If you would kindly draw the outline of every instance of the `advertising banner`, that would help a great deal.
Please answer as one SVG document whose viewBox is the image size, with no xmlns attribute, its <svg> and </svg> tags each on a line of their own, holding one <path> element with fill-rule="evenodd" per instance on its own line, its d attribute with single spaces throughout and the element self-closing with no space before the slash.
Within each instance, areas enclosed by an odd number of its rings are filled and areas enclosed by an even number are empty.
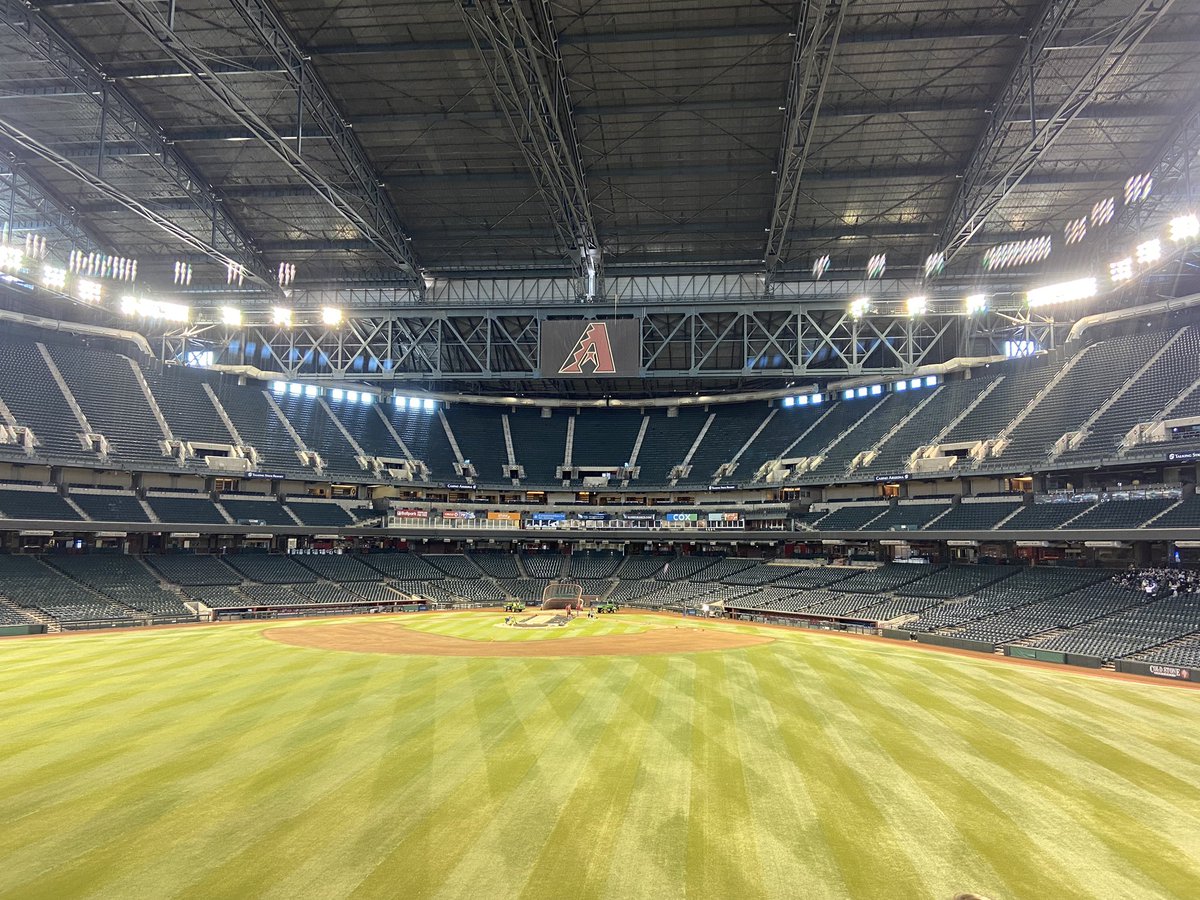
<svg viewBox="0 0 1200 900">
<path fill-rule="evenodd" d="M 556 522 L 565 520 L 566 514 L 562 512 L 540 512 L 532 514 L 532 521 L 544 523 L 548 522 Z"/>
<path fill-rule="evenodd" d="M 638 377 L 640 369 L 640 323 L 634 319 L 594 320 L 543 320 L 540 329 L 540 358 L 543 377 L 605 377 Z"/>
<path fill-rule="evenodd" d="M 696 522 L 700 518 L 698 513 L 677 512 L 679 513 L 667 513 L 664 519 L 668 522 Z"/>
<path fill-rule="evenodd" d="M 446 519 L 472 520 L 476 518 L 476 514 L 474 511 L 452 510 L 442 510 L 442 517 Z"/>
<path fill-rule="evenodd" d="M 494 521 L 506 521 L 519 523 L 521 520 L 521 514 L 518 512 L 496 511 L 489 511 L 486 519 Z"/>
<path fill-rule="evenodd" d="M 392 515 L 397 518 L 418 518 L 423 519 L 428 517 L 428 511 L 423 509 L 409 508 L 396 508 L 392 510 Z"/>
</svg>

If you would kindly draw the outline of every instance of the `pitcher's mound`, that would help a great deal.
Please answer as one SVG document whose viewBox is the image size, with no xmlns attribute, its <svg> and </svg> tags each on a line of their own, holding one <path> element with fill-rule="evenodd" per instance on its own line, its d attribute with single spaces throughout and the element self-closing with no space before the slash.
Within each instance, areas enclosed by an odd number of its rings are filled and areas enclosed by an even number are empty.
<svg viewBox="0 0 1200 900">
<path fill-rule="evenodd" d="M 537 658 L 669 654 L 738 649 L 772 642 L 772 637 L 689 626 L 666 627 L 628 635 L 574 637 L 556 640 L 480 642 L 408 629 L 397 623 L 365 621 L 271 628 L 262 633 L 269 639 L 291 645 L 332 650 L 426 656 Z"/>
</svg>

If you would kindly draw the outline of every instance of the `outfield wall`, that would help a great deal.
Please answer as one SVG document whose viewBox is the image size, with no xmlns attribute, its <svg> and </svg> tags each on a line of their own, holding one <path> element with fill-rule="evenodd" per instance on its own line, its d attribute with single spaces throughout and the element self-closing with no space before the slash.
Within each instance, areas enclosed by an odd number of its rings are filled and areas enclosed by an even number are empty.
<svg viewBox="0 0 1200 900">
<path fill-rule="evenodd" d="M 1101 668 L 1104 662 L 1104 658 L 1029 647 L 1009 646 L 1004 648 L 1005 655 L 1015 658 L 1048 662 L 1091 668 Z"/>
<path fill-rule="evenodd" d="M 8 625 L 0 626 L 0 636 L 12 636 L 44 633 L 45 628 L 42 624 L 32 623 L 27 625 Z"/>
<path fill-rule="evenodd" d="M 918 643 L 984 653 L 994 653 L 996 648 L 995 644 L 991 642 L 957 638 L 952 636 L 921 633 L 916 633 L 916 639 Z"/>
<path fill-rule="evenodd" d="M 1133 674 L 1184 681 L 1200 681 L 1200 669 L 1154 663 L 1135 661 L 1117 660 L 1116 665 L 1117 671 Z"/>
</svg>

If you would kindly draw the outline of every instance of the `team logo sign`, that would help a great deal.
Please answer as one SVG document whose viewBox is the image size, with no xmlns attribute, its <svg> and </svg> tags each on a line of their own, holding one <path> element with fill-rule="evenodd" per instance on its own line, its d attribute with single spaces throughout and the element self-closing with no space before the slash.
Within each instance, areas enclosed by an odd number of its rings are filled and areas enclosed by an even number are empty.
<svg viewBox="0 0 1200 900">
<path fill-rule="evenodd" d="M 611 342 L 606 324 L 602 322 L 594 322 L 587 325 L 570 354 L 559 369 L 558 375 L 571 375 L 585 374 L 587 370 L 596 375 L 616 373 Z"/>
<path fill-rule="evenodd" d="M 621 377 L 638 377 L 641 354 L 641 323 L 635 318 L 617 318 L 603 320 L 585 319 L 544 320 L 539 327 L 540 358 L 546 375 L 568 378 Z"/>
</svg>

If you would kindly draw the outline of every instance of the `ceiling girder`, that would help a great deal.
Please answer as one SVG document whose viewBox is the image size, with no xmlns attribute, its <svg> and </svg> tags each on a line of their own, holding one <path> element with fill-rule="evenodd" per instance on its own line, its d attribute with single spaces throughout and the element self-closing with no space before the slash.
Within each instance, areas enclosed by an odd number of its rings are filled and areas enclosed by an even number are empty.
<svg viewBox="0 0 1200 900">
<path fill-rule="evenodd" d="M 54 166 L 60 171 L 150 223 L 185 246 L 224 265 L 237 264 L 236 260 L 212 241 L 200 237 L 94 173 L 59 155 L 29 135 L 4 120 L 0 120 L 0 147 L 14 147 L 18 153 L 36 157 Z M 270 289 L 275 289 L 272 280 L 248 270 L 246 274 L 250 280 Z"/>
<path fill-rule="evenodd" d="M 265 285 L 272 284 L 269 268 L 251 239 L 225 209 L 221 197 L 164 136 L 161 129 L 149 120 L 130 97 L 95 67 L 58 28 L 37 11 L 16 0 L 0 0 L 3 23 L 51 65 L 83 95 L 90 97 L 98 107 L 103 131 L 121 141 L 135 144 L 156 161 L 198 214 L 207 220 L 207 234 L 202 238 L 192 234 L 192 239 L 204 243 L 224 261 L 238 264 L 254 279 Z M 125 195 L 117 199 L 123 207 L 138 212 L 145 204 Z M 96 159 L 97 175 L 102 178 L 105 140 L 102 135 Z M 160 226 L 162 217 L 150 220 Z"/>
<path fill-rule="evenodd" d="M 1078 117 L 1150 31 L 1171 8 L 1175 0 L 1142 0 L 1119 24 L 1107 30 L 1104 45 L 1070 87 L 1052 115 L 1044 120 L 1026 118 L 1030 128 L 1029 137 L 1014 144 L 1012 134 L 1021 109 L 1034 109 L 1038 79 L 1049 64 L 1065 26 L 1078 4 L 1078 0 L 1046 0 L 1028 37 L 1024 52 L 1014 65 L 973 154 L 964 171 L 961 186 L 942 229 L 937 249 L 947 264 L 963 250 L 1001 204 L 1005 201 L 1046 155 L 1055 142 Z"/>
<path fill-rule="evenodd" d="M 796 29 L 787 95 L 783 134 L 776 167 L 776 184 L 765 249 L 763 256 L 769 283 L 785 259 L 792 223 L 799 200 L 804 169 L 812 146 L 826 84 L 833 65 L 836 49 L 850 0 L 803 0 Z"/>
<path fill-rule="evenodd" d="M 603 252 L 595 222 L 579 149 L 565 71 L 548 0 L 479 0 L 459 5 L 475 49 L 485 67 L 494 94 L 514 134 L 542 196 L 550 210 L 553 224 L 570 262 L 580 280 L 579 297 L 590 301 L 603 296 Z"/>
<path fill-rule="evenodd" d="M 191 75 L 230 115 L 327 203 L 360 232 L 367 241 L 417 284 L 421 279 L 421 267 L 374 171 L 323 86 L 309 68 L 309 64 L 271 10 L 255 0 L 229 0 L 287 71 L 289 88 L 296 93 L 297 125 L 302 127 L 304 119 L 315 119 L 335 147 L 347 185 L 335 185 L 304 156 L 301 141 L 287 141 L 189 45 L 185 37 L 173 31 L 164 15 L 167 10 L 150 0 L 114 0 L 116 4 L 160 49 Z"/>
<path fill-rule="evenodd" d="M 23 232 L 44 232 L 49 229 L 55 230 L 70 243 L 73 250 L 113 249 L 111 242 L 98 235 L 79 216 L 77 211 L 51 188 L 28 166 L 0 157 L 0 222 L 8 235 L 14 236 Z"/>
</svg>

